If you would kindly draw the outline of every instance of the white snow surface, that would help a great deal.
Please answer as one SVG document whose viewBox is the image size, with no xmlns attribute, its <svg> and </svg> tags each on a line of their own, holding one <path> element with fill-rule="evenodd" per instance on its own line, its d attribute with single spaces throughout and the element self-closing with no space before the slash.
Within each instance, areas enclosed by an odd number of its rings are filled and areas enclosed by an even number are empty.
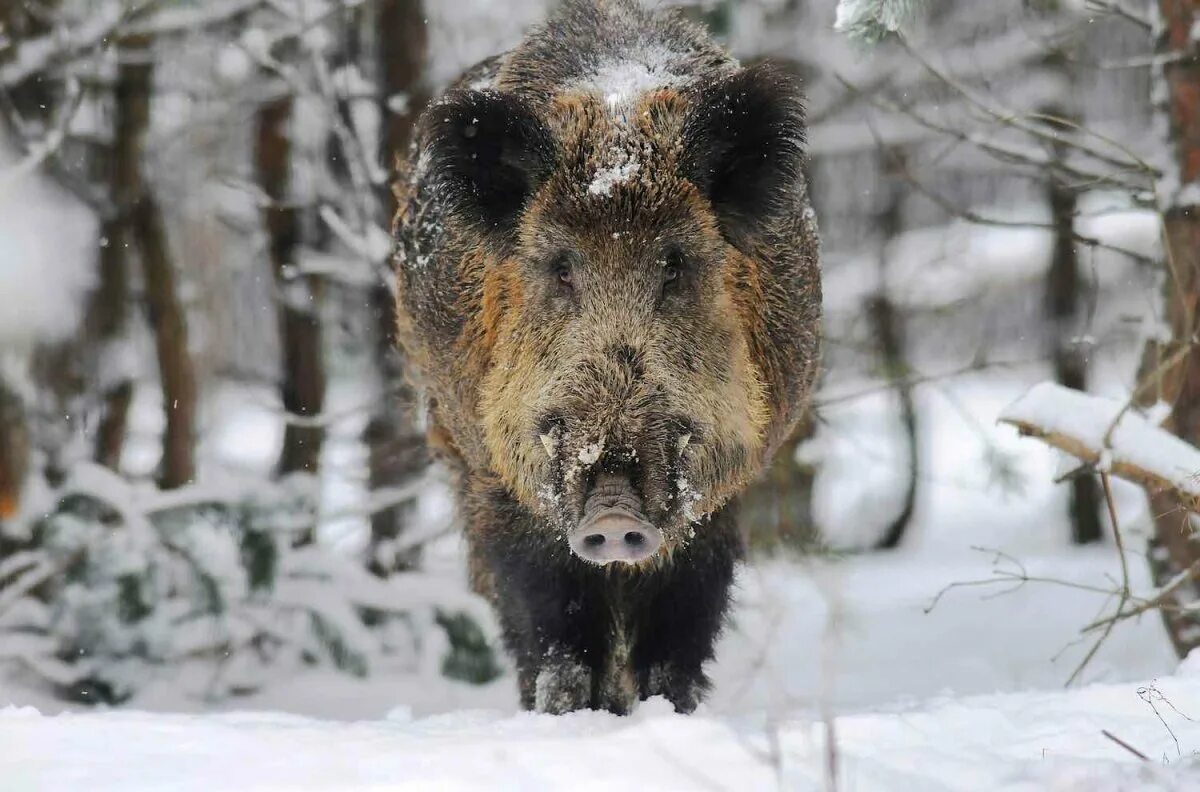
<svg viewBox="0 0 1200 792">
<path fill-rule="evenodd" d="M 826 725 L 803 715 L 774 721 L 718 719 L 709 713 L 677 716 L 665 700 L 653 698 L 628 719 L 594 711 L 555 716 L 473 710 L 419 719 L 401 709 L 376 722 L 338 723 L 278 714 L 155 715 L 137 711 L 43 716 L 31 708 L 0 708 L 0 776 L 10 792 L 57 789 L 121 790 L 190 790 L 609 789 L 618 784 L 644 789 L 827 789 Z M 838 718 L 834 730 L 840 790 L 981 790 L 1103 792 L 1122 790 L 1193 790 L 1200 787 L 1200 767 L 1175 747 L 1175 739 L 1191 747 L 1200 739 L 1200 724 L 1186 720 L 1157 698 L 1165 720 L 1159 722 L 1143 699 L 1151 694 L 1172 702 L 1200 698 L 1200 678 L 1188 675 L 1139 684 L 1098 685 L 1071 692 L 996 695 L 937 701 L 899 713 L 873 712 Z M 1105 729 L 1154 760 L 1142 762 L 1102 734 Z"/>
</svg>

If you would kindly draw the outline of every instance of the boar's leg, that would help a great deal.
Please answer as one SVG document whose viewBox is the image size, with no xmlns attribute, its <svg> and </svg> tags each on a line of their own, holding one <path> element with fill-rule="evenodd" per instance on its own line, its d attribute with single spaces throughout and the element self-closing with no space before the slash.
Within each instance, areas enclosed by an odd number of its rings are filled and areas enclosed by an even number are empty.
<svg viewBox="0 0 1200 792">
<path fill-rule="evenodd" d="M 637 630 L 634 655 L 640 698 L 663 695 L 682 713 L 692 712 L 708 690 L 708 681 L 702 665 L 713 657 L 713 650 L 728 608 L 734 565 L 741 555 L 741 542 L 731 507 L 716 513 L 705 525 L 697 526 L 695 536 L 685 548 L 675 551 L 669 564 L 656 573 L 655 592 L 635 602 Z"/>
<path fill-rule="evenodd" d="M 577 576 L 570 574 L 570 566 L 583 566 L 566 551 L 565 543 L 560 543 L 563 552 L 556 553 L 527 536 L 517 547 L 499 548 L 490 541 L 487 553 L 493 579 L 493 603 L 502 625 L 506 644 L 516 660 L 523 708 L 557 714 L 592 706 L 595 669 L 593 664 L 604 652 L 603 614 L 595 611 Z"/>
<path fill-rule="evenodd" d="M 523 708 L 558 713 L 595 706 L 595 678 L 606 654 L 609 638 L 611 614 L 602 591 L 605 572 L 574 557 L 559 532 L 537 521 L 500 488 L 489 489 L 484 497 L 473 499 L 468 534 L 477 589 L 491 600 L 502 626 L 505 642 L 516 662 Z"/>
</svg>

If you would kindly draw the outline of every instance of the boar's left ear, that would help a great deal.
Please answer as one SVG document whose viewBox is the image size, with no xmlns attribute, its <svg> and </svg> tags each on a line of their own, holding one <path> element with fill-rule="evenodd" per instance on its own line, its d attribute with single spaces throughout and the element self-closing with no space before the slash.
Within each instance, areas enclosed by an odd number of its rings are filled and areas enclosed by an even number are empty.
<svg viewBox="0 0 1200 792">
<path fill-rule="evenodd" d="M 711 202 L 725 233 L 737 236 L 754 232 L 794 209 L 802 162 L 805 127 L 802 94 L 794 79 L 769 64 L 759 64 L 702 88 L 688 113 L 683 130 L 683 173 Z"/>
<path fill-rule="evenodd" d="M 451 210 L 484 232 L 509 233 L 538 185 L 550 174 L 556 159 L 556 146 L 550 131 L 525 102 L 516 96 L 492 91 L 463 91 L 450 95 L 426 112 L 420 132 L 423 145 L 430 158 L 428 166 Z"/>
</svg>

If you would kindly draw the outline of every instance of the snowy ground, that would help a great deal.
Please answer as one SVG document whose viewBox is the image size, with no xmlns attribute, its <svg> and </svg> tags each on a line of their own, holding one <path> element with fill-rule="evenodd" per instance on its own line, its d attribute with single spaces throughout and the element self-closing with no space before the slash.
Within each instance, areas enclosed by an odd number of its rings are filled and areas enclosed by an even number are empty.
<svg viewBox="0 0 1200 792">
<path fill-rule="evenodd" d="M 1200 789 L 1200 771 L 1181 769 L 1200 745 L 1200 701 L 1200 673 L 1172 676 L 1175 664 L 1155 619 L 1120 627 L 1089 668 L 1087 679 L 1110 682 L 1064 692 L 1061 686 L 1087 647 L 1070 641 L 1104 602 L 1104 597 L 1054 585 L 952 590 L 927 614 L 932 599 L 947 583 L 990 577 L 991 558 L 970 551 L 958 558 L 914 552 L 896 559 L 864 557 L 802 565 L 781 561 L 750 567 L 740 578 L 736 617 L 718 649 L 713 697 L 691 718 L 674 715 L 664 700 L 647 701 L 631 718 L 584 712 L 559 718 L 518 713 L 510 675 L 480 689 L 428 675 L 394 673 L 358 680 L 324 671 L 285 678 L 251 698 L 211 703 L 203 698 L 204 671 L 151 683 L 126 710 L 99 713 L 64 712 L 61 704 L 0 681 L 0 777 L 8 790 L 156 790 L 171 789 L 308 790 L 605 788 L 616 783 L 659 789 L 825 789 L 824 719 L 834 713 L 840 785 L 843 790 L 1039 790 Z M 1094 584 L 1117 572 L 1111 548 L 1041 554 L 1023 559 L 1027 572 Z M 1102 734 L 1105 729 L 1153 759 L 1143 763 Z"/>
<path fill-rule="evenodd" d="M 404 708 L 381 720 L 341 724 L 281 714 L 157 715 L 135 712 L 42 716 L 32 709 L 0 709 L 0 775 L 7 790 L 187 790 L 608 789 L 617 784 L 649 789 L 828 789 L 826 726 L 810 719 L 718 718 L 704 711 L 692 717 L 676 716 L 664 700 L 647 701 L 630 719 L 587 711 L 559 717 L 469 710 L 417 720 Z M 1145 686 L 1141 693 L 1164 714 L 1160 722 L 1132 685 L 1097 685 L 1072 693 L 1014 694 L 935 700 L 897 714 L 871 712 L 837 719 L 834 746 L 840 788 L 856 790 L 1068 790 L 1082 792 L 1126 790 L 1191 790 L 1200 787 L 1200 770 L 1180 746 L 1200 741 L 1200 727 L 1174 711 L 1169 702 L 1200 697 L 1200 678 L 1190 675 Z M 1140 760 L 1102 733 L 1103 729 L 1154 759 Z"/>
</svg>

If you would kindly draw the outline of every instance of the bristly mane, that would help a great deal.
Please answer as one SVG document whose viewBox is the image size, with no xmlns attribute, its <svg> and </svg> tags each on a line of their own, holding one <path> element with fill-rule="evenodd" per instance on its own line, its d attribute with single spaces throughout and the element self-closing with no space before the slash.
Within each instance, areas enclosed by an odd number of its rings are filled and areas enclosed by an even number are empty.
<svg viewBox="0 0 1200 792">
<path fill-rule="evenodd" d="M 641 8 L 635 0 L 567 0 L 544 24 L 535 30 L 503 60 L 497 84 L 498 89 L 515 93 L 536 104 L 548 103 L 556 95 L 575 86 L 593 86 L 603 95 L 623 90 L 653 87 L 652 80 L 660 80 L 662 85 L 716 77 L 735 68 L 738 63 L 711 41 L 702 27 L 687 20 L 677 10 L 654 12 Z"/>
</svg>

